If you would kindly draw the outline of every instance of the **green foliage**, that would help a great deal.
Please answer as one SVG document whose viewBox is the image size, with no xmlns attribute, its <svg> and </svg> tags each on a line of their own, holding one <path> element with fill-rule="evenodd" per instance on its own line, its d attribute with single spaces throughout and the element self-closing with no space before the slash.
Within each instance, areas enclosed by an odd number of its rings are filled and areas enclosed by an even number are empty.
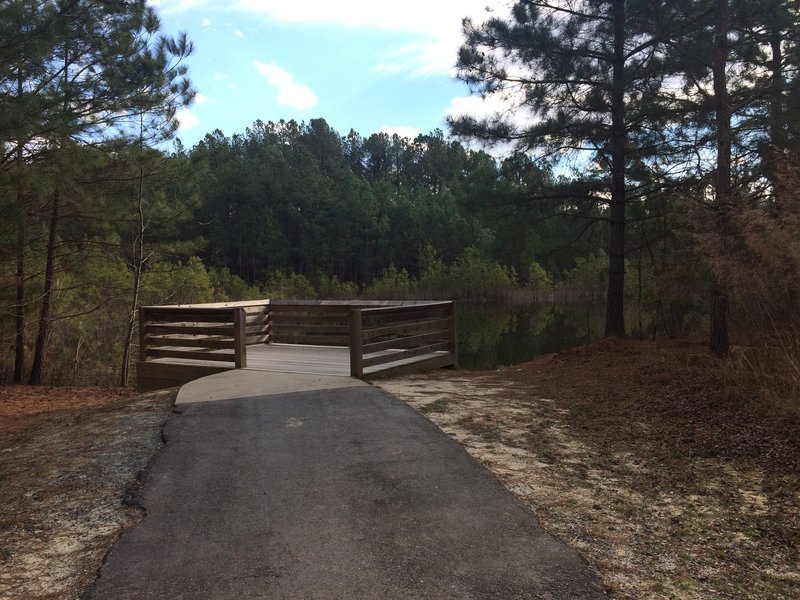
<svg viewBox="0 0 800 600">
<path fill-rule="evenodd" d="M 351 282 L 341 282 L 335 275 L 327 276 L 323 274 L 319 274 L 316 279 L 315 288 L 320 299 L 353 299 L 357 297 L 359 291 L 357 285 Z"/>
<path fill-rule="evenodd" d="M 398 270 L 393 263 L 388 268 L 384 269 L 380 275 L 371 282 L 365 291 L 365 295 L 371 298 L 387 300 L 407 298 L 412 295 L 417 286 L 417 282 L 411 279 L 406 269 Z"/>
<path fill-rule="evenodd" d="M 287 274 L 281 271 L 278 271 L 271 274 L 264 287 L 266 296 L 271 299 L 306 299 L 310 300 L 318 298 L 312 283 L 302 275 L 296 274 Z"/>
<path fill-rule="evenodd" d="M 421 273 L 420 282 L 420 289 L 430 292 L 445 290 L 450 286 L 449 274 L 449 270 L 442 259 L 438 255 L 432 244 L 427 244 L 423 249 L 420 256 L 420 269 Z"/>
<path fill-rule="evenodd" d="M 603 251 L 599 251 L 587 258 L 581 257 L 576 258 L 574 266 L 563 273 L 562 287 L 569 289 L 579 291 L 583 293 L 601 294 L 606 287 L 608 274 L 608 260 L 606 255 Z"/>
<path fill-rule="evenodd" d="M 464 298 L 499 297 L 517 287 L 518 281 L 514 268 L 501 266 L 497 261 L 482 257 L 476 248 L 471 247 L 466 249 L 449 270 L 449 279 L 451 287 L 456 296 Z"/>
<path fill-rule="evenodd" d="M 236 301 L 260 299 L 265 296 L 257 286 L 249 285 L 239 277 L 232 274 L 226 266 L 222 268 L 213 268 L 209 270 L 209 276 L 214 292 L 214 301 Z"/>
<path fill-rule="evenodd" d="M 191 257 L 187 262 L 169 263 L 153 263 L 144 276 L 142 296 L 143 304 L 194 304 L 214 301 L 215 293 L 211 277 L 199 257 Z"/>
<path fill-rule="evenodd" d="M 535 292 L 542 292 L 549 291 L 553 286 L 553 282 L 551 277 L 539 263 L 534 261 L 530 265 L 528 269 L 528 284 Z"/>
</svg>

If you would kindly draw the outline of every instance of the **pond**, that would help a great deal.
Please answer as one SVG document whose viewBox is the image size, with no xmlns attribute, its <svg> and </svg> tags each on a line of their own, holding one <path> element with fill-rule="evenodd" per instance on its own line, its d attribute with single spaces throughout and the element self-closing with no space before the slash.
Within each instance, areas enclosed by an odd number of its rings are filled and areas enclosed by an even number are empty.
<svg viewBox="0 0 800 600">
<path fill-rule="evenodd" d="M 598 340 L 604 335 L 605 310 L 603 305 L 576 303 L 572 304 L 500 305 L 478 305 L 460 304 L 459 309 L 459 359 L 461 368 L 469 370 L 484 370 L 521 363 L 541 355 L 553 353 Z"/>
</svg>

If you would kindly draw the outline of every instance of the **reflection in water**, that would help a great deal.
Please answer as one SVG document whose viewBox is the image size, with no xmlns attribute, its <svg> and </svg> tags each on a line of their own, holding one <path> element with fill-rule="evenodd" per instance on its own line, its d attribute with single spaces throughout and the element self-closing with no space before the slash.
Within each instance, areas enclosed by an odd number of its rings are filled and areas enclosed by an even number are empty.
<svg viewBox="0 0 800 600">
<path fill-rule="evenodd" d="M 460 367 L 470 370 L 492 369 L 499 366 L 516 364 L 530 360 L 537 356 L 556 352 L 579 345 L 590 343 L 602 337 L 604 326 L 604 306 L 576 303 L 559 305 L 495 306 L 460 305 L 459 355 Z"/>
</svg>

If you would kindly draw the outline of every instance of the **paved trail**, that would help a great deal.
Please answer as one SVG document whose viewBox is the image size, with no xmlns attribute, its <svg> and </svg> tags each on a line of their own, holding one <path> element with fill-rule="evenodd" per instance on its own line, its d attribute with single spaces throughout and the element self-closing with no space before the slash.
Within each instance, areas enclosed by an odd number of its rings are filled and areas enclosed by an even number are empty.
<svg viewBox="0 0 800 600">
<path fill-rule="evenodd" d="M 605 598 L 597 575 L 577 554 L 542 531 L 534 517 L 456 443 L 415 411 L 383 390 L 367 386 L 288 393 L 181 405 L 165 430 L 166 444 L 146 476 L 140 500 L 148 514 L 141 524 L 124 534 L 112 550 L 88 599 L 428 599 Z"/>
</svg>

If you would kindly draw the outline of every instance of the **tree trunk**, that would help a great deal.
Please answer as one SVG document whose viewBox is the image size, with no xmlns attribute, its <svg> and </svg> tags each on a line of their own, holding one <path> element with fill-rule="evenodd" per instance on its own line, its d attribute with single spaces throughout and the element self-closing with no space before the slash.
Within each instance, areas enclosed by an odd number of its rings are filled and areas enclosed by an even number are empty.
<svg viewBox="0 0 800 600">
<path fill-rule="evenodd" d="M 15 318 L 15 357 L 13 382 L 17 384 L 21 383 L 23 379 L 25 355 L 25 324 L 26 320 L 25 307 L 25 246 L 26 242 L 25 219 L 26 215 L 23 185 L 23 142 L 20 138 L 17 142 L 16 155 L 17 179 L 17 217 L 16 276 L 16 303 L 14 308 Z M 18 71 L 18 84 L 17 88 L 18 98 L 22 100 L 24 89 L 23 72 L 21 67 Z"/>
<path fill-rule="evenodd" d="M 53 196 L 53 202 L 49 229 L 45 273 L 45 282 L 33 363 L 29 380 L 30 385 L 37 385 L 41 384 L 45 364 L 47 345 L 50 330 L 51 318 L 51 307 L 55 276 L 55 258 L 59 223 L 60 219 L 60 192 L 57 188 Z"/>
<path fill-rule="evenodd" d="M 771 56 L 770 60 L 771 82 L 772 91 L 770 101 L 770 140 L 774 149 L 783 150 L 787 147 L 786 123 L 783 97 L 786 84 L 783 69 L 783 55 L 782 46 L 783 38 L 781 30 L 776 26 L 770 34 L 770 42 Z"/>
<path fill-rule="evenodd" d="M 728 96 L 726 68 L 728 60 L 728 45 L 729 11 L 728 0 L 717 0 L 717 9 L 715 29 L 715 44 L 712 69 L 717 130 L 717 162 L 716 185 L 716 230 L 723 258 L 727 256 L 730 214 L 732 199 L 731 155 L 732 149 L 731 108 Z M 726 355 L 729 349 L 728 292 L 720 273 L 713 273 L 710 322 L 710 347 L 713 354 Z"/>
<path fill-rule="evenodd" d="M 16 282 L 15 327 L 15 357 L 13 383 L 22 383 L 24 369 L 26 340 L 25 331 L 26 317 L 25 308 L 25 228 L 23 202 L 20 190 L 18 200 L 19 211 L 17 229 L 17 259 Z"/>
<path fill-rule="evenodd" d="M 625 233 L 626 226 L 625 169 L 625 144 L 626 140 L 625 119 L 625 58 L 624 54 L 625 28 L 625 0 L 614 0 L 613 10 L 614 28 L 614 36 L 613 77 L 611 95 L 612 127 L 610 144 L 611 148 L 611 170 L 612 184 L 610 208 L 610 228 L 608 241 L 609 271 L 605 336 L 625 337 L 624 309 Z"/>
<path fill-rule="evenodd" d="M 144 163 L 143 127 L 140 122 L 140 169 L 138 185 L 136 210 L 137 212 L 136 231 L 134 232 L 132 264 L 133 272 L 133 286 L 130 311 L 128 317 L 119 384 L 121 388 L 128 386 L 130 359 L 130 352 L 136 320 L 142 277 L 145 263 L 144 248 L 144 238 L 147 225 L 145 220 L 143 203 Z"/>
</svg>

